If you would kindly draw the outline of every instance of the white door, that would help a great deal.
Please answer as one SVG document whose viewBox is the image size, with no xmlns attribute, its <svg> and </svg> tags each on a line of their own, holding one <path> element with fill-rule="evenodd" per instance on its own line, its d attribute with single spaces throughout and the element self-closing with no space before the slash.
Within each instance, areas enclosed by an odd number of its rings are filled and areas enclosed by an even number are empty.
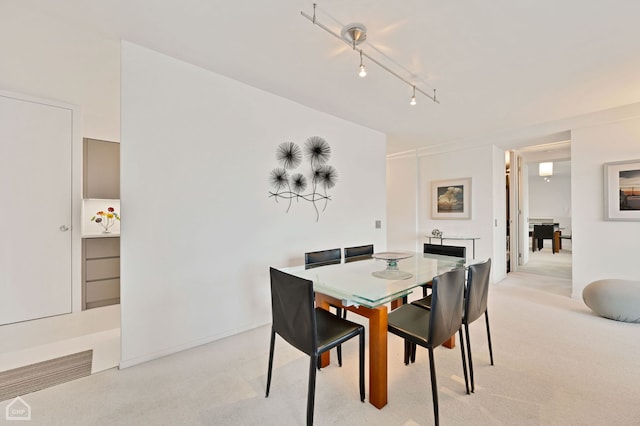
<svg viewBox="0 0 640 426">
<path fill-rule="evenodd" d="M 71 312 L 71 211 L 72 207 L 71 194 L 72 138 L 73 110 L 28 100 L 14 98 L 0 93 L 0 325 Z"/>
</svg>

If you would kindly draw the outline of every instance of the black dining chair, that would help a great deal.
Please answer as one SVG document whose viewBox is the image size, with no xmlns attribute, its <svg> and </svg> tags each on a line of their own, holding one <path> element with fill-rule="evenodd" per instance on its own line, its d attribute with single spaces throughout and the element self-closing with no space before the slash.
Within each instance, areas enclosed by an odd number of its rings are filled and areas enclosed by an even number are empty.
<svg viewBox="0 0 640 426">
<path fill-rule="evenodd" d="M 406 343 L 425 347 L 429 353 L 429 362 L 435 424 L 439 425 L 438 393 L 434 360 L 434 349 L 448 340 L 453 335 L 461 330 L 465 279 L 465 273 L 464 268 L 457 268 L 434 278 L 431 296 L 431 308 L 428 310 L 412 304 L 403 305 L 388 314 L 388 331 L 404 339 Z M 464 346 L 460 345 L 461 349 L 463 370 L 466 385 L 468 390 L 468 379 Z"/>
<path fill-rule="evenodd" d="M 452 258 L 459 258 L 462 260 L 466 260 L 466 247 L 462 246 L 442 245 L 425 243 L 423 247 L 423 253 L 444 256 L 448 256 Z M 411 345 L 405 342 L 405 348 L 404 361 L 405 365 L 415 362 L 415 345 Z M 423 294 L 423 298 L 427 297 L 428 291 L 432 286 L 432 280 L 426 283 L 421 285 Z"/>
<path fill-rule="evenodd" d="M 423 249 L 423 253 L 428 254 L 447 256 L 458 258 L 466 259 L 466 247 L 462 246 L 441 245 L 425 243 Z M 421 285 L 423 292 L 423 297 L 427 297 L 428 290 L 431 286 L 431 282 Z"/>
<path fill-rule="evenodd" d="M 342 259 L 342 252 L 340 248 L 331 249 L 311 252 L 305 252 L 305 269 L 307 269 L 334 264 L 340 264 Z M 347 317 L 347 310 L 339 306 L 330 305 L 336 309 L 336 315 L 344 319 Z M 337 345 L 337 357 L 339 366 L 342 366 L 342 355 L 341 346 Z"/>
<path fill-rule="evenodd" d="M 475 391 L 473 364 L 471 352 L 469 329 L 469 324 L 477 320 L 484 314 L 485 318 L 490 359 L 491 365 L 494 365 L 492 346 L 487 306 L 491 265 L 491 258 L 486 261 L 478 264 L 469 266 L 467 281 L 467 285 L 465 291 L 465 304 L 462 322 L 464 326 L 471 385 L 471 392 Z M 432 296 L 426 296 L 428 297 L 412 302 L 415 305 L 424 308 L 429 309 L 432 303 Z M 463 345 L 462 334 L 460 330 L 460 345 Z M 414 362 L 416 355 L 412 354 Z"/>
<path fill-rule="evenodd" d="M 307 404 L 307 425 L 313 425 L 316 372 L 316 368 L 321 354 L 357 336 L 359 337 L 359 377 L 360 399 L 364 403 L 365 392 L 364 387 L 364 327 L 360 325 L 336 316 L 321 308 L 314 308 L 314 294 L 312 282 L 286 273 L 270 267 L 272 318 L 272 323 L 268 369 L 265 398 L 269 396 L 272 373 L 275 341 L 277 334 L 291 345 L 310 356 Z"/>
<path fill-rule="evenodd" d="M 542 250 L 545 239 L 550 239 L 552 243 L 552 253 L 554 254 L 559 251 L 556 245 L 555 233 L 556 227 L 552 224 L 543 224 L 541 225 L 534 225 L 533 234 L 533 238 L 537 243 L 537 247 L 538 251 Z"/>
<path fill-rule="evenodd" d="M 342 253 L 340 247 L 335 249 L 331 249 L 311 252 L 305 252 L 305 269 L 309 269 L 322 266 L 341 263 Z"/>
<path fill-rule="evenodd" d="M 345 263 L 350 262 L 363 260 L 370 259 L 374 253 L 374 247 L 373 243 L 368 245 L 349 247 L 345 248 L 344 251 Z"/>
</svg>

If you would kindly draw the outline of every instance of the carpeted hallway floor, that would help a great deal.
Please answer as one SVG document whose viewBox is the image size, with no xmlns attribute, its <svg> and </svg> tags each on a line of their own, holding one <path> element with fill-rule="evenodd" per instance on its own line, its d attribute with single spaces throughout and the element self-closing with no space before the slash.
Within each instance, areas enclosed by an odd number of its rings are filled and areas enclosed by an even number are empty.
<svg viewBox="0 0 640 426">
<path fill-rule="evenodd" d="M 436 349 L 436 363 L 442 425 L 637 425 L 640 418 L 640 370 L 637 359 L 640 348 L 640 324 L 621 323 L 594 316 L 582 302 L 543 288 L 566 285 L 565 279 L 516 272 L 491 287 L 489 306 L 496 366 L 490 366 L 483 321 L 474 322 L 471 329 L 477 388 L 475 394 L 465 395 L 459 349 Z M 274 372 L 270 398 L 264 398 L 269 337 L 269 326 L 260 328 L 177 354 L 123 370 L 110 370 L 24 396 L 32 411 L 32 425 L 304 425 L 307 387 L 308 359 L 279 339 L 276 346 Z M 389 336 L 389 404 L 381 410 L 359 400 L 357 386 L 357 342 L 343 345 L 344 367 L 338 368 L 334 355 L 332 365 L 318 373 L 315 414 L 316 425 L 432 425 L 433 421 L 427 352 L 419 349 L 416 363 L 406 367 L 402 362 L 403 343 L 398 337 Z"/>
</svg>

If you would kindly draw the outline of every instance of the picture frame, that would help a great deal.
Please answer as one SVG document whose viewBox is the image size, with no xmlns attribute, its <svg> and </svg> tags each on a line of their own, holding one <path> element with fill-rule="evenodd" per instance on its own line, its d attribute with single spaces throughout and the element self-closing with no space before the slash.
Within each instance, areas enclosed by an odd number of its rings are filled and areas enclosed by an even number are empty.
<svg viewBox="0 0 640 426">
<path fill-rule="evenodd" d="M 454 220 L 458 219 L 467 220 L 471 219 L 471 197 L 472 193 L 471 178 L 460 178 L 458 179 L 440 180 L 431 182 L 431 199 L 432 219 L 443 219 Z"/>
<path fill-rule="evenodd" d="M 610 221 L 640 221 L 640 159 L 632 160 L 604 163 L 604 219 Z"/>
</svg>

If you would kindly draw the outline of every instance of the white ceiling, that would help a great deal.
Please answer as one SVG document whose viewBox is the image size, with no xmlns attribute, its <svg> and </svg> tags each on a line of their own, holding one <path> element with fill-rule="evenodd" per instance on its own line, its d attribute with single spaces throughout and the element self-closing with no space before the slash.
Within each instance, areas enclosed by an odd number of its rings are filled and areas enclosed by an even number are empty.
<svg viewBox="0 0 640 426">
<path fill-rule="evenodd" d="M 302 17 L 300 12 L 313 13 L 312 2 L 297 0 L 248 1 L 184 0 L 14 0 L 71 24 L 97 30 L 107 36 L 126 39 L 325 112 L 388 134 L 390 154 L 417 147 L 451 143 L 471 145 L 481 137 L 507 133 L 516 129 L 640 101 L 640 1 L 531 0 L 453 1 L 417 0 L 320 0 L 317 20 L 339 33 L 343 25 L 357 21 L 368 27 L 368 40 L 361 48 L 427 92 L 436 89 L 440 105 L 418 95 L 418 106 L 409 107 L 411 88 L 365 60 L 369 74 L 364 80 L 357 76 L 359 57 L 348 46 Z"/>
</svg>

